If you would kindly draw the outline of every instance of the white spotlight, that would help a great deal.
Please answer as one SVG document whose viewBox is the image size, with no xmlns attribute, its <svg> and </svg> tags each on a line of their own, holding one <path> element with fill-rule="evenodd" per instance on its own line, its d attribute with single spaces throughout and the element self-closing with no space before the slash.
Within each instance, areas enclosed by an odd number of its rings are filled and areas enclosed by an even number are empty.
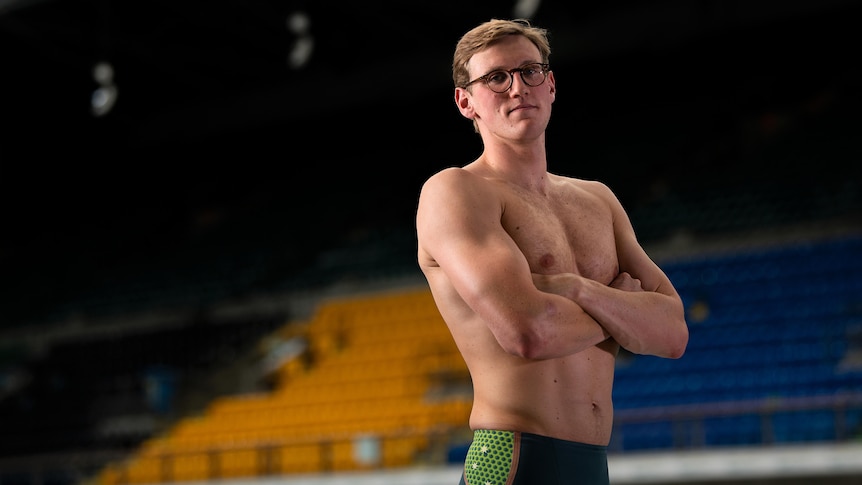
<svg viewBox="0 0 862 485">
<path fill-rule="evenodd" d="M 287 27 L 290 32 L 296 35 L 296 39 L 288 56 L 288 63 L 292 69 L 298 69 L 304 66 L 310 60 L 314 45 L 314 40 L 310 33 L 310 17 L 303 12 L 299 11 L 289 16 L 287 20 Z"/>
<path fill-rule="evenodd" d="M 517 0 L 515 5 L 513 9 L 513 14 L 515 18 L 519 18 L 532 19 L 539 7 L 541 0 Z"/>
<path fill-rule="evenodd" d="M 308 33 L 310 22 L 310 18 L 304 12 L 298 11 L 290 15 L 287 20 L 287 24 L 288 30 L 298 35 L 304 35 Z"/>
<path fill-rule="evenodd" d="M 110 63 L 104 61 L 96 64 L 93 69 L 93 79 L 100 85 L 93 92 L 91 96 L 91 112 L 94 116 L 99 117 L 103 116 L 110 112 L 116 102 L 118 95 L 118 90 L 113 80 L 114 70 Z"/>
<path fill-rule="evenodd" d="M 96 64 L 93 69 L 93 79 L 101 85 L 110 84 L 113 82 L 113 78 L 114 72 L 113 67 L 109 62 L 103 61 Z"/>
</svg>

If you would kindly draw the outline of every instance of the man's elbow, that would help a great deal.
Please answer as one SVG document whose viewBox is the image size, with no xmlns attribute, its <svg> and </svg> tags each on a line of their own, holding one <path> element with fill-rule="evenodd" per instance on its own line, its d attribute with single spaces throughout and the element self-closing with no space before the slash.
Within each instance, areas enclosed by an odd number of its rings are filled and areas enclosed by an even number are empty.
<svg viewBox="0 0 862 485">
<path fill-rule="evenodd" d="M 542 359 L 547 350 L 547 346 L 544 340 L 538 335 L 533 332 L 523 331 L 513 335 L 505 342 L 501 342 L 501 345 L 506 352 L 515 356 L 530 360 Z"/>
<path fill-rule="evenodd" d="M 679 359 L 684 355 L 689 339 L 689 333 L 687 327 L 684 326 L 679 330 L 670 335 L 666 358 Z"/>
<path fill-rule="evenodd" d="M 622 346 L 633 353 L 645 355 L 651 355 L 663 358 L 678 359 L 682 357 L 686 350 L 688 342 L 688 331 L 687 327 L 683 325 L 680 329 L 656 334 L 652 338 L 639 341 L 619 341 Z"/>
<path fill-rule="evenodd" d="M 661 351 L 658 356 L 673 359 L 678 359 L 682 357 L 686 350 L 689 339 L 689 331 L 687 323 L 685 319 L 681 301 L 677 300 L 679 304 L 678 310 L 673 316 L 667 320 L 665 329 L 661 338 Z"/>
</svg>

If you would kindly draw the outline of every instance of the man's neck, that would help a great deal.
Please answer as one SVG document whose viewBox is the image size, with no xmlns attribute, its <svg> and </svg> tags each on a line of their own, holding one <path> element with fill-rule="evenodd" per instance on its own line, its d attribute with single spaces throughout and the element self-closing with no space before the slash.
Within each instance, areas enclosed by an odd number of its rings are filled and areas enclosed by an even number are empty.
<svg viewBox="0 0 862 485">
<path fill-rule="evenodd" d="M 486 147 L 483 153 L 476 162 L 487 168 L 488 175 L 508 181 L 529 190 L 543 193 L 547 179 L 547 159 L 544 144 L 539 142 L 527 145 L 521 145 L 499 144 Z"/>
</svg>

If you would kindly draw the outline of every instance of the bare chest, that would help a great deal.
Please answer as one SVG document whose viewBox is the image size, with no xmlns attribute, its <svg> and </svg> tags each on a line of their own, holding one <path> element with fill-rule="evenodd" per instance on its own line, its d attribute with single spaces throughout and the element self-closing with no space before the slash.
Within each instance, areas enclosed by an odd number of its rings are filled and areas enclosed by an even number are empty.
<svg viewBox="0 0 862 485">
<path fill-rule="evenodd" d="M 542 197 L 511 190 L 506 199 L 506 207 L 502 221 L 504 227 L 527 258 L 532 272 L 548 274 L 564 272 L 573 272 L 598 281 L 610 282 L 618 272 L 618 267 L 612 215 L 606 203 L 588 192 L 579 190 Z"/>
</svg>

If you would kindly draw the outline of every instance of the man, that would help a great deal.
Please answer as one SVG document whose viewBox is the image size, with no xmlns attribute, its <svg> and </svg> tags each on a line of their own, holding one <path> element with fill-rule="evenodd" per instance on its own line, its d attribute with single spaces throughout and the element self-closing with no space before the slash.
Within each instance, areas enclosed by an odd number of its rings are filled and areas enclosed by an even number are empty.
<svg viewBox="0 0 862 485">
<path fill-rule="evenodd" d="M 461 114 L 472 121 L 484 144 L 480 157 L 465 166 L 446 168 L 431 176 L 421 188 L 416 218 L 419 263 L 440 311 L 468 367 L 473 381 L 474 400 L 469 425 L 474 432 L 461 484 L 608 484 L 607 452 L 613 421 L 611 396 L 615 357 L 621 346 L 634 353 L 679 358 L 689 341 L 682 301 L 668 278 L 639 245 L 627 214 L 612 191 L 600 182 L 571 178 L 548 172 L 544 138 L 556 92 L 556 80 L 548 64 L 550 52 L 546 31 L 523 20 L 494 20 L 483 23 L 466 33 L 457 44 L 453 60 L 454 100 Z"/>
</svg>

